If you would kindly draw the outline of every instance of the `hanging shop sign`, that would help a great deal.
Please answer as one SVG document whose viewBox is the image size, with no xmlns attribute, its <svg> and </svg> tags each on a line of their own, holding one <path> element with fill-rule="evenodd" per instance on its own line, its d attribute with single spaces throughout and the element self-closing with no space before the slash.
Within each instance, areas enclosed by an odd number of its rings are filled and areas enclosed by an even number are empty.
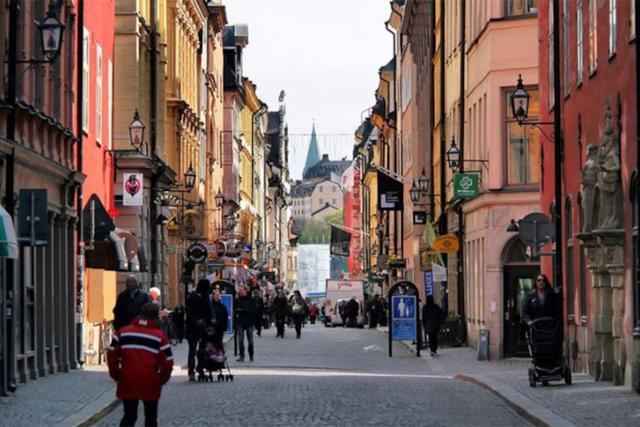
<svg viewBox="0 0 640 427">
<path fill-rule="evenodd" d="M 140 173 L 123 173 L 123 206 L 143 206 L 143 175 Z"/>
<path fill-rule="evenodd" d="M 476 197 L 478 193 L 479 183 L 479 176 L 475 173 L 456 173 L 454 176 L 454 197 L 464 199 L 471 199 Z"/>
<path fill-rule="evenodd" d="M 187 248 L 187 253 L 186 255 L 188 260 L 196 264 L 204 262 L 207 258 L 208 253 L 206 248 L 203 244 L 199 243 L 194 243 Z"/>
<path fill-rule="evenodd" d="M 423 211 L 414 211 L 413 214 L 413 225 L 426 225 L 427 221 L 427 213 Z"/>
<path fill-rule="evenodd" d="M 403 183 L 388 175 L 378 170 L 377 174 L 378 186 L 378 205 L 380 210 L 387 211 L 398 211 L 403 209 Z"/>
<path fill-rule="evenodd" d="M 444 235 L 436 238 L 432 244 L 433 248 L 437 251 L 441 252 L 450 253 L 457 252 L 459 249 L 459 242 L 456 236 L 450 235 Z"/>
</svg>

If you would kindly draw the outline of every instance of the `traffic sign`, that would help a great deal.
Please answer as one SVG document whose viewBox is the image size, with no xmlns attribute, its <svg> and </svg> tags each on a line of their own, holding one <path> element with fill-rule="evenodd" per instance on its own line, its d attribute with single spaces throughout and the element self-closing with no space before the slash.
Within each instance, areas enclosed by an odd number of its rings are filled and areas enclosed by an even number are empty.
<svg viewBox="0 0 640 427">
<path fill-rule="evenodd" d="M 392 298 L 392 322 L 393 340 L 415 340 L 417 335 L 417 324 L 416 309 L 417 311 L 416 297 L 407 295 L 394 295 Z"/>
</svg>

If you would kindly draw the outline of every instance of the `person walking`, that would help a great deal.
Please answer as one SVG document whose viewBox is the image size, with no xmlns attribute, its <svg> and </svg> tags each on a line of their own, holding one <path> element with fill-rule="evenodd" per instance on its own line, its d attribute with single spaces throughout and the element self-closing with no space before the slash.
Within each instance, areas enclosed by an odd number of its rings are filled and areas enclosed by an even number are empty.
<svg viewBox="0 0 640 427">
<path fill-rule="evenodd" d="M 422 318 L 425 332 L 428 338 L 431 356 L 434 357 L 437 355 L 438 341 L 438 334 L 441 326 L 444 321 L 444 313 L 440 306 L 436 304 L 432 295 L 428 295 L 426 303 L 422 309 Z"/>
<path fill-rule="evenodd" d="M 185 323 L 184 316 L 184 307 L 180 306 L 173 311 L 172 319 L 174 326 L 174 328 L 178 342 L 182 344 L 184 337 L 184 332 L 185 328 L 184 321 Z"/>
<path fill-rule="evenodd" d="M 228 312 L 226 306 L 221 301 L 221 293 L 219 289 L 213 290 L 212 299 L 212 310 L 211 325 L 215 328 L 214 345 L 218 347 L 224 351 L 223 344 L 224 333 L 225 333 L 228 327 Z"/>
<path fill-rule="evenodd" d="M 359 312 L 359 304 L 355 296 L 346 304 L 345 311 L 347 319 L 347 327 L 357 327 L 357 319 Z"/>
<path fill-rule="evenodd" d="M 254 360 L 254 341 L 253 336 L 255 319 L 258 308 L 254 297 L 248 294 L 248 290 L 243 284 L 238 289 L 238 296 L 235 307 L 236 317 L 236 325 L 239 351 L 238 362 L 245 362 L 245 353 L 244 338 L 246 333 L 248 343 L 248 350 L 250 362 Z"/>
<path fill-rule="evenodd" d="M 369 329 L 375 329 L 378 325 L 379 319 L 381 315 L 382 308 L 382 304 L 380 302 L 378 294 L 375 294 L 369 302 L 368 318 L 369 322 Z"/>
<path fill-rule="evenodd" d="M 543 274 L 539 274 L 536 279 L 535 285 L 531 291 L 525 296 L 522 302 L 522 320 L 528 325 L 537 318 L 546 317 L 558 318 L 560 314 L 560 304 L 558 300 L 558 293 L 555 291 L 547 277 Z"/>
<path fill-rule="evenodd" d="M 142 307 L 147 303 L 151 301 L 149 297 L 146 293 L 139 289 L 139 284 L 137 278 L 131 275 L 126 278 L 126 289 L 124 290 L 118 295 L 115 306 L 113 310 L 114 318 L 113 324 L 116 331 L 125 326 L 129 325 L 136 317 L 140 315 Z"/>
<path fill-rule="evenodd" d="M 316 303 L 314 303 L 310 306 L 309 310 L 309 314 L 310 324 L 312 324 L 312 325 L 316 323 L 316 320 L 319 313 L 319 311 L 318 307 Z"/>
<path fill-rule="evenodd" d="M 198 344 L 203 334 L 205 326 L 209 323 L 212 317 L 211 304 L 209 299 L 210 291 L 210 285 L 208 279 L 201 279 L 198 283 L 195 291 L 189 294 L 187 298 L 186 313 L 187 319 L 186 323 L 187 329 L 188 353 L 188 373 L 189 381 L 195 381 L 196 355 Z"/>
<path fill-rule="evenodd" d="M 257 336 L 260 337 L 262 332 L 264 311 L 265 311 L 265 306 L 262 298 L 260 294 L 260 289 L 256 287 L 253 291 L 254 298 L 256 302 L 257 309 L 256 314 L 254 321 L 255 328 Z"/>
<path fill-rule="evenodd" d="M 285 328 L 285 324 L 287 316 L 289 311 L 289 307 L 288 302 L 281 287 L 277 287 L 276 290 L 276 295 L 272 302 L 272 313 L 275 319 L 275 322 L 277 333 L 276 337 L 284 338 Z"/>
<path fill-rule="evenodd" d="M 296 333 L 296 338 L 301 338 L 301 334 L 302 324 L 304 320 L 307 313 L 307 309 L 306 304 L 299 290 L 295 290 L 292 298 L 291 299 L 291 306 L 290 310 Z"/>
<path fill-rule="evenodd" d="M 173 366 L 173 356 L 167 336 L 162 332 L 158 324 L 159 309 L 156 304 L 148 302 L 141 309 L 140 316 L 136 317 L 130 325 L 124 326 L 115 333 L 107 353 L 108 366 L 110 375 L 117 383 L 116 396 L 122 400 L 124 413 L 120 426 L 134 426 L 137 419 L 138 405 L 140 400 L 144 402 L 145 426 L 157 426 L 158 405 L 162 387 L 170 378 Z"/>
</svg>

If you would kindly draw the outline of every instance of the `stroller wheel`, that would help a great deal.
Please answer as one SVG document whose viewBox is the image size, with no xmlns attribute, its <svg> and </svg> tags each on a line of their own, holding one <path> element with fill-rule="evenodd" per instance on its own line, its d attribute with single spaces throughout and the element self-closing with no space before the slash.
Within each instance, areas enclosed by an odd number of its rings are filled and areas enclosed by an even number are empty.
<svg viewBox="0 0 640 427">
<path fill-rule="evenodd" d="M 232 377 L 234 376 L 230 374 L 229 376 L 228 374 L 229 381 L 233 382 L 234 377 Z"/>
<path fill-rule="evenodd" d="M 566 386 L 567 385 L 571 385 L 572 383 L 572 377 L 571 370 L 569 366 L 565 366 L 564 378 Z"/>
<path fill-rule="evenodd" d="M 530 368 L 528 372 L 529 379 L 529 383 L 530 387 L 534 388 L 536 387 L 535 372 L 533 368 Z"/>
<path fill-rule="evenodd" d="M 220 373 L 217 377 L 217 381 L 219 382 L 223 381 L 223 377 Z"/>
</svg>

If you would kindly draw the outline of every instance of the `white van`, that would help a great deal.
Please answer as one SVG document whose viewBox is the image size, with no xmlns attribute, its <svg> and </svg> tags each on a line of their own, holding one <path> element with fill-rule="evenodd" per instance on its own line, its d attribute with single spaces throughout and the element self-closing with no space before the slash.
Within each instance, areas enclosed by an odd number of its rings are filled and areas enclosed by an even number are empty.
<svg viewBox="0 0 640 427">
<path fill-rule="evenodd" d="M 355 296 L 360 306 L 357 323 L 358 327 L 363 327 L 365 323 L 364 300 L 364 282 L 357 280 L 339 280 L 327 279 L 326 284 L 325 309 L 325 326 L 329 327 L 337 325 L 344 325 L 339 312 L 338 306 L 341 301 L 345 303 Z"/>
</svg>

